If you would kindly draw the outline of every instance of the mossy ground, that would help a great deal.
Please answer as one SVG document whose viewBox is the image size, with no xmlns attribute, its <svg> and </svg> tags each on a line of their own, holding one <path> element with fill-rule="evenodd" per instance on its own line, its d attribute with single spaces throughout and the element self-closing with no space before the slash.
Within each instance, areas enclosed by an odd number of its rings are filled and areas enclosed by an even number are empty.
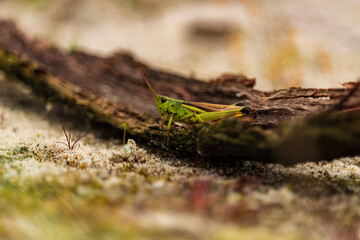
<svg viewBox="0 0 360 240">
<path fill-rule="evenodd" d="M 0 113 L 4 112 L 5 117 L 0 129 L 0 239 L 275 239 L 359 239 L 360 211 L 360 158 L 344 158 L 328 162 L 300 164 L 289 168 L 278 165 L 244 162 L 239 168 L 237 173 L 231 176 L 223 176 L 221 170 L 197 168 L 189 165 L 188 161 L 152 155 L 132 141 L 128 141 L 128 156 L 127 160 L 120 140 L 102 139 L 92 132 L 81 141 L 81 146 L 69 151 L 64 145 L 56 142 L 65 140 L 61 125 L 73 130 L 73 136 L 79 136 L 86 129 L 58 115 L 52 106 L 35 97 L 26 86 L 1 77 L 0 102 Z"/>
</svg>

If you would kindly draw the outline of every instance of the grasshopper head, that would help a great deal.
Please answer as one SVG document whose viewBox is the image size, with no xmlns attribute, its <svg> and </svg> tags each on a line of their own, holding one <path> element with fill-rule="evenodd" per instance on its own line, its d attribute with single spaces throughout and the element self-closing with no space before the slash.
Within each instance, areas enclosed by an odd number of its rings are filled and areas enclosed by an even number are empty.
<svg viewBox="0 0 360 240">
<path fill-rule="evenodd" d="M 164 96 L 158 95 L 156 99 L 156 105 L 158 110 L 161 116 L 166 115 L 166 113 L 173 112 L 172 108 L 174 107 L 173 101 L 171 101 L 172 99 L 168 97 Z"/>
<path fill-rule="evenodd" d="M 159 95 L 156 101 L 157 108 L 161 116 L 162 115 L 168 115 L 177 114 L 181 104 L 184 101 L 180 101 L 169 97 Z"/>
<path fill-rule="evenodd" d="M 157 108 L 161 116 L 167 115 L 170 114 L 175 114 L 180 104 L 179 100 L 176 100 L 165 96 L 159 95 L 157 95 L 157 94 L 151 85 L 143 69 L 139 68 L 139 71 L 142 73 L 143 77 L 147 83 L 147 84 L 149 88 L 153 94 L 155 98 Z"/>
</svg>

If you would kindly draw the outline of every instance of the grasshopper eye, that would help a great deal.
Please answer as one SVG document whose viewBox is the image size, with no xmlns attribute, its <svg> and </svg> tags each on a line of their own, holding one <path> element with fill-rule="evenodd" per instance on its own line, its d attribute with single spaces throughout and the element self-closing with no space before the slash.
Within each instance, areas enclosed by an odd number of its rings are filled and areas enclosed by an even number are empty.
<svg viewBox="0 0 360 240">
<path fill-rule="evenodd" d="M 243 106 L 245 105 L 241 102 L 239 102 L 234 105 L 236 106 Z"/>
<path fill-rule="evenodd" d="M 167 101 L 166 97 L 161 97 L 161 103 L 163 103 Z"/>
</svg>

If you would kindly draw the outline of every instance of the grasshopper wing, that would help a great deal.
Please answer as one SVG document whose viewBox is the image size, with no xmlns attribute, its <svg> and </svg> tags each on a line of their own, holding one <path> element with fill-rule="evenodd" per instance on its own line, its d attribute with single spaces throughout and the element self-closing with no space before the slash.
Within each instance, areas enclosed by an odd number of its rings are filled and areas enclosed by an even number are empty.
<svg viewBox="0 0 360 240">
<path fill-rule="evenodd" d="M 203 112 L 216 112 L 220 111 L 233 110 L 241 109 L 244 107 L 238 103 L 233 104 L 233 105 L 213 104 L 212 103 L 196 102 L 186 101 L 181 105 L 192 110 L 196 112 L 202 113 Z"/>
</svg>

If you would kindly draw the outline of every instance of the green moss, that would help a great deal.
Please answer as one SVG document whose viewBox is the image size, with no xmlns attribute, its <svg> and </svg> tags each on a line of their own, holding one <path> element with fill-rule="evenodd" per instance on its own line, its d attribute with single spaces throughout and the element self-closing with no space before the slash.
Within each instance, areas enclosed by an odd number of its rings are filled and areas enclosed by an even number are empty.
<svg viewBox="0 0 360 240">
<path fill-rule="evenodd" d="M 28 147 L 24 145 L 23 146 L 19 146 L 13 150 L 12 154 L 14 155 L 23 154 L 21 155 L 29 154 L 30 150 L 29 152 L 29 147 Z"/>
</svg>

